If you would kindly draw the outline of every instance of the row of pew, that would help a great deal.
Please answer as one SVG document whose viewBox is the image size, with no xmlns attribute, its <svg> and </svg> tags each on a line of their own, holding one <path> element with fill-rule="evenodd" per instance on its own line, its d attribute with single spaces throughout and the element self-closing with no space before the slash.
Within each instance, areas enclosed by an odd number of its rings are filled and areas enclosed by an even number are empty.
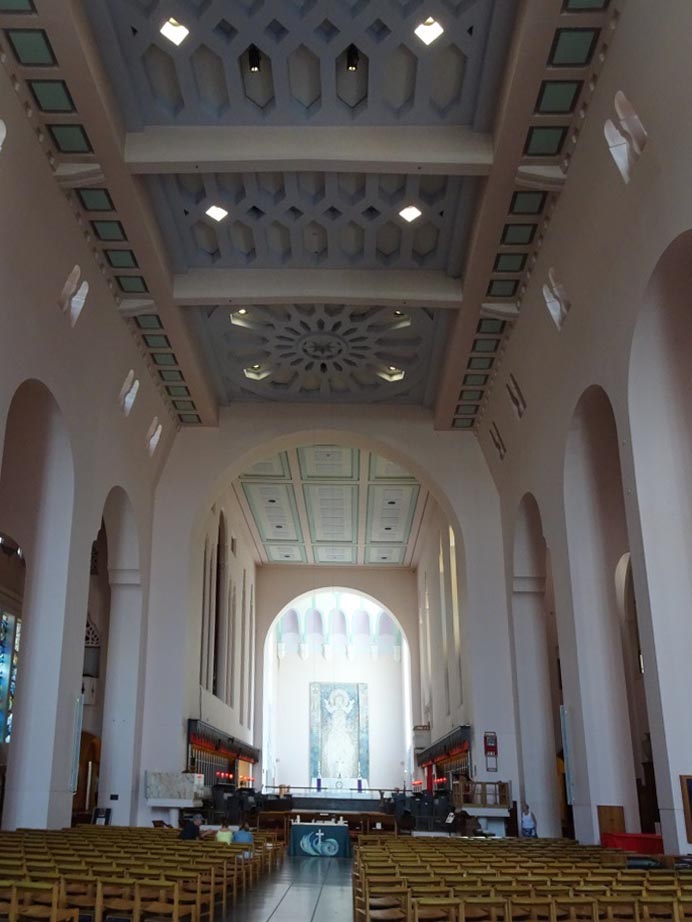
<svg viewBox="0 0 692 922">
<path fill-rule="evenodd" d="M 541 922 L 692 922 L 692 871 L 628 868 L 626 852 L 582 845 L 563 840 L 531 839 L 479 839 L 373 836 L 360 838 L 354 855 L 353 878 L 353 906 L 355 922 Z"/>
<path fill-rule="evenodd" d="M 81 826 L 67 830 L 24 830 L 0 833 L 0 919 L 9 922 L 85 922 L 103 922 L 111 917 L 138 922 L 153 918 L 175 922 L 213 922 L 225 918 L 237 896 L 255 885 L 284 859 L 285 847 L 272 832 L 256 832 L 254 845 L 218 843 L 214 838 L 183 842 L 177 830 L 115 827 Z"/>
</svg>

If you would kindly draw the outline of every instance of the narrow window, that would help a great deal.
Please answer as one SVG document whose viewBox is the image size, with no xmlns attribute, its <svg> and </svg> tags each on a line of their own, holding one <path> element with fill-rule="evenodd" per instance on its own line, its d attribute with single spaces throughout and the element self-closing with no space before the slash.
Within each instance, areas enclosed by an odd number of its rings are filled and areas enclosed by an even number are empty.
<svg viewBox="0 0 692 922">
<path fill-rule="evenodd" d="M 6 126 L 5 122 L 0 118 L 0 151 L 1 153 L 6 137 L 7 133 Z"/>
<path fill-rule="evenodd" d="M 560 281 L 555 269 L 550 267 L 547 281 L 543 287 L 543 296 L 548 310 L 558 330 L 562 328 L 564 322 L 571 307 L 564 287 Z"/>
<path fill-rule="evenodd" d="M 161 437 L 163 425 L 158 421 L 158 417 L 155 416 L 148 430 L 146 439 L 148 451 L 150 456 L 153 456 Z"/>
<path fill-rule="evenodd" d="M 139 381 L 135 378 L 134 371 L 130 370 L 127 375 L 124 382 L 119 395 L 119 402 L 125 416 L 129 416 L 137 395 L 139 388 Z"/>
</svg>

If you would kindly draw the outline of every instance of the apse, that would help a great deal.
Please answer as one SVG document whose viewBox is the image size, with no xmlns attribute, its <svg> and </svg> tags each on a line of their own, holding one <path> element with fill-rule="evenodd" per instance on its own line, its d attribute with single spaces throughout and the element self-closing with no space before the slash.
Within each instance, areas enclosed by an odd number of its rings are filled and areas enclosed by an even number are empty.
<svg viewBox="0 0 692 922">
<path fill-rule="evenodd" d="M 403 631 L 395 616 L 373 598 L 347 588 L 334 587 L 306 593 L 289 603 L 277 616 L 266 637 L 264 656 L 265 694 L 264 699 L 263 780 L 265 791 L 289 785 L 295 794 L 303 787 L 337 796 L 373 796 L 367 790 L 410 786 L 412 767 L 411 728 L 411 674 L 409 648 Z"/>
</svg>

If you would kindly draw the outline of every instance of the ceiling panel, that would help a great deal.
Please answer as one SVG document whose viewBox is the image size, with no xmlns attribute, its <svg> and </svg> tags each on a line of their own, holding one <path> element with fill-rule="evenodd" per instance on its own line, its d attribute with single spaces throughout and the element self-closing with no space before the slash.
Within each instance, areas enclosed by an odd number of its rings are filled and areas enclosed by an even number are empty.
<svg viewBox="0 0 692 922">
<path fill-rule="evenodd" d="M 357 513 L 358 491 L 355 486 L 340 484 L 311 484 L 303 485 L 312 541 L 316 544 L 322 542 L 342 542 L 353 543 L 357 537 Z"/>
<path fill-rule="evenodd" d="M 313 563 L 320 565 L 382 565 L 405 566 L 411 558 L 428 494 L 410 473 L 396 463 L 370 453 L 348 447 L 318 444 L 280 453 L 252 466 L 237 482 L 236 491 L 255 539 L 264 551 L 263 560 L 280 564 Z M 360 521 L 360 508 L 368 510 Z"/>
<path fill-rule="evenodd" d="M 297 449 L 301 475 L 304 480 L 359 480 L 359 459 L 360 455 L 359 450 L 330 445 L 317 445 Z"/>
<path fill-rule="evenodd" d="M 293 542 L 302 542 L 303 538 L 297 513 L 294 491 L 292 485 L 285 484 L 257 483 L 243 483 L 243 489 L 257 526 L 260 536 L 265 543 L 282 541 Z"/>
<path fill-rule="evenodd" d="M 448 270 L 450 260 L 452 239 L 464 239 L 473 210 L 468 207 L 481 181 L 473 177 L 412 174 L 307 172 L 206 174 L 168 174 L 148 177 L 147 185 L 178 272 L 193 268 L 422 268 Z M 414 204 L 422 214 L 410 223 L 399 215 L 403 208 Z M 215 205 L 227 214 L 217 221 L 206 212 Z"/>
<path fill-rule="evenodd" d="M 185 311 L 191 329 L 207 359 L 213 376 L 219 401 L 225 405 L 237 400 L 258 399 L 297 402 L 328 402 L 349 403 L 392 402 L 429 405 L 435 392 L 440 361 L 453 317 L 445 310 L 328 304 L 288 304 L 250 305 L 189 308 Z"/>
<path fill-rule="evenodd" d="M 335 124 L 346 119 L 357 124 L 436 124 L 448 120 L 487 129 L 497 89 L 517 5 L 499 0 L 451 0 L 426 4 L 421 0 L 383 4 L 364 0 L 357 2 L 316 2 L 200 0 L 146 0 L 90 0 L 85 5 L 130 131 L 148 125 L 209 124 Z M 431 45 L 426 45 L 414 31 L 432 12 L 445 32 Z M 190 32 L 177 47 L 161 35 L 160 27 L 171 15 Z"/>
<path fill-rule="evenodd" d="M 368 490 L 368 521 L 367 525 L 368 543 L 404 544 L 408 542 L 419 491 L 418 485 L 393 485 L 371 485 Z"/>
</svg>

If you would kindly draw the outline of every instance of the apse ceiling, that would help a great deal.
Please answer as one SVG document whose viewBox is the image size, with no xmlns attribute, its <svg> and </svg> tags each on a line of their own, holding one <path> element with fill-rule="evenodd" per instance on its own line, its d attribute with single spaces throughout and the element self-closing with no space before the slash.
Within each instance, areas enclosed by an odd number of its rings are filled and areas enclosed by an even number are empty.
<svg viewBox="0 0 692 922">
<path fill-rule="evenodd" d="M 410 566 L 429 494 L 410 473 L 395 463 L 367 451 L 325 444 L 304 447 L 280 453 L 254 465 L 235 482 L 234 489 L 256 544 L 261 559 L 264 563 L 395 566 Z"/>
<path fill-rule="evenodd" d="M 502 358 L 573 156 L 624 0 L 222 0 L 0 0 L 0 59 L 123 318 L 141 344 L 152 374 L 178 425 L 216 425 L 219 405 L 248 400 L 337 403 L 406 403 L 434 407 L 435 427 L 472 431 L 495 425 L 484 412 L 496 380 L 514 394 L 522 390 Z"/>
</svg>

